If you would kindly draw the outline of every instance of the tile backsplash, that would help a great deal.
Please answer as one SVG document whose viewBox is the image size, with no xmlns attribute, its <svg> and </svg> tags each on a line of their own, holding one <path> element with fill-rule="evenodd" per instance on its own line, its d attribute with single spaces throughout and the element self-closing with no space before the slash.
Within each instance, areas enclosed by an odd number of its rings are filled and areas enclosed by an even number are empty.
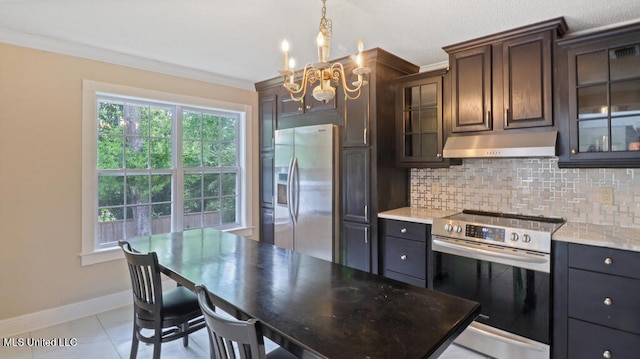
<svg viewBox="0 0 640 359">
<path fill-rule="evenodd" d="M 410 201 L 412 207 L 450 210 L 475 209 L 537 215 L 562 217 L 571 222 L 588 223 L 634 228 L 640 228 L 640 169 L 559 169 L 557 158 L 520 158 L 516 159 L 465 159 L 462 165 L 441 169 L 412 169 Z M 600 188 L 609 188 L 613 190 L 613 205 L 602 202 L 600 196 Z"/>
</svg>

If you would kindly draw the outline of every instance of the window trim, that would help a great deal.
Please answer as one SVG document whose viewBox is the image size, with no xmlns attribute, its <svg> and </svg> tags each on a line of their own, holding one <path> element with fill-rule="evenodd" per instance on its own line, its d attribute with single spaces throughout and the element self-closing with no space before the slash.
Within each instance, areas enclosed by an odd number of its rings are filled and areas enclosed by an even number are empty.
<svg viewBox="0 0 640 359">
<path fill-rule="evenodd" d="M 240 112 L 240 135 L 238 139 L 240 191 L 239 202 L 240 209 L 239 228 L 229 228 L 228 231 L 239 231 L 239 235 L 252 235 L 253 222 L 251 205 L 253 197 L 252 170 L 252 106 L 247 104 L 240 104 L 217 100 L 119 85 L 100 82 L 85 79 L 82 83 L 82 182 L 81 225 L 82 249 L 80 254 L 82 267 L 89 265 L 123 258 L 122 252 L 116 247 L 101 249 L 95 248 L 95 223 L 94 218 L 98 204 L 97 173 L 97 122 L 94 117 L 97 112 L 97 94 L 111 94 L 161 102 L 178 103 L 184 106 L 212 108 Z"/>
</svg>

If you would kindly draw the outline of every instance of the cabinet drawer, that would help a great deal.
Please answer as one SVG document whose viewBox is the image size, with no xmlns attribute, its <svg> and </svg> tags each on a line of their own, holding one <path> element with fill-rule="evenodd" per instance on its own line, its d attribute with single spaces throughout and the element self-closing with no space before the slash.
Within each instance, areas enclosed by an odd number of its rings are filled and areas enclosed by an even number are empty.
<svg viewBox="0 0 640 359">
<path fill-rule="evenodd" d="M 427 234 L 427 224 L 402 221 L 390 220 L 386 220 L 386 229 L 385 234 L 388 236 L 392 236 L 419 241 L 426 242 Z"/>
<path fill-rule="evenodd" d="M 426 279 L 426 243 L 394 237 L 387 236 L 385 240 L 385 270 L 389 270 L 421 279 Z"/>
<path fill-rule="evenodd" d="M 638 358 L 640 351 L 640 336 L 628 333 L 573 319 L 569 319 L 568 326 L 568 359 L 603 358 L 627 359 Z M 604 353 L 609 352 L 608 356 Z"/>
<path fill-rule="evenodd" d="M 568 313 L 570 317 L 580 319 L 618 329 L 640 334 L 640 280 L 633 279 L 586 271 L 569 268 Z"/>
<path fill-rule="evenodd" d="M 625 276 L 633 278 L 640 279 L 640 253 L 629 251 L 608 248 L 588 246 L 584 245 L 570 244 L 568 253 L 569 267 L 584 269 L 605 273 Z"/>
</svg>

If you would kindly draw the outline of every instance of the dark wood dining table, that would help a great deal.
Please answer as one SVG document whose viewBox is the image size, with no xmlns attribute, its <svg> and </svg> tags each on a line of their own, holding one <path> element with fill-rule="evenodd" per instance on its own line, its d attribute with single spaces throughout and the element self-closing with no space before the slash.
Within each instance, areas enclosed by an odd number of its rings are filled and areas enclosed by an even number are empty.
<svg viewBox="0 0 640 359">
<path fill-rule="evenodd" d="M 303 358 L 437 358 L 472 321 L 480 313 L 480 305 L 475 302 L 414 286 L 317 258 L 213 229 L 198 229 L 175 233 L 155 235 L 128 240 L 136 252 L 157 252 L 162 272 L 180 284 L 193 290 L 196 285 L 204 284 L 212 295 L 215 305 L 240 319 L 256 318 L 262 322 L 263 334 L 281 346 Z"/>
</svg>

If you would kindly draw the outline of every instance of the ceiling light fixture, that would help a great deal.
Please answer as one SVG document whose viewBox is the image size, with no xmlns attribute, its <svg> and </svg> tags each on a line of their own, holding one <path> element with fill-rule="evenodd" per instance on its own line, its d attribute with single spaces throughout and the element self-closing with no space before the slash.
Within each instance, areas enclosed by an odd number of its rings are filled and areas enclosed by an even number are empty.
<svg viewBox="0 0 640 359">
<path fill-rule="evenodd" d="M 283 69 L 279 71 L 283 78 L 284 86 L 290 93 L 292 99 L 296 101 L 303 101 L 307 91 L 307 87 L 318 81 L 319 83 L 312 91 L 313 97 L 320 101 L 327 102 L 335 97 L 336 90 L 331 83 L 332 81 L 337 85 L 342 81 L 342 88 L 346 99 L 354 100 L 360 97 L 362 87 L 369 83 L 363 77 L 372 70 L 363 66 L 363 44 L 361 39 L 358 40 L 358 53 L 355 58 L 356 66 L 352 73 L 357 75 L 357 81 L 351 83 L 354 88 L 347 87 L 343 65 L 339 63 L 332 64 L 328 62 L 332 32 L 332 21 L 326 18 L 326 0 L 322 0 L 323 4 L 318 36 L 317 37 L 318 62 L 305 65 L 300 84 L 295 82 L 295 63 L 293 58 L 289 59 L 289 45 L 286 39 L 282 42 L 283 60 Z"/>
</svg>

